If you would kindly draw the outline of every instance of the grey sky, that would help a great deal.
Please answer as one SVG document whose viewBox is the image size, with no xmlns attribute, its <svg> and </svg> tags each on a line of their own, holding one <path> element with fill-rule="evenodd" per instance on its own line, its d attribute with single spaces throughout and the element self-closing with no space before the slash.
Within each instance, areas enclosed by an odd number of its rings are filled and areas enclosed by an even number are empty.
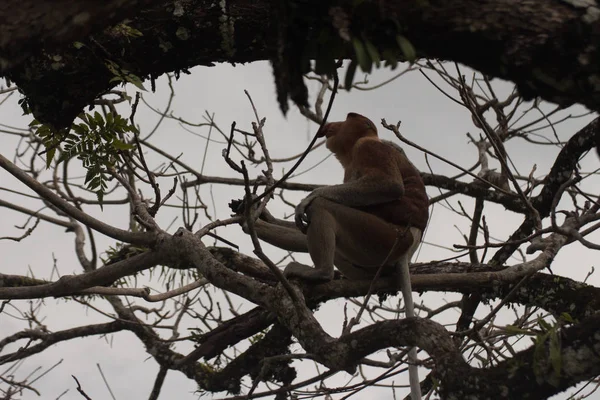
<svg viewBox="0 0 600 400">
<path fill-rule="evenodd" d="M 302 152 L 317 128 L 315 124 L 307 121 L 292 107 L 287 117 L 283 117 L 276 103 L 271 69 L 266 62 L 235 66 L 221 65 L 213 68 L 197 67 L 174 83 L 176 96 L 172 107 L 177 115 L 191 122 L 202 122 L 203 112 L 215 113 L 215 121 L 227 132 L 232 121 L 237 121 L 238 127 L 248 130 L 254 118 L 244 88 L 250 93 L 261 116 L 268 117 L 264 131 L 272 157 L 286 157 Z M 402 120 L 401 132 L 412 141 L 466 168 L 471 167 L 477 160 L 476 147 L 468 143 L 467 132 L 479 136 L 468 112 L 441 94 L 416 71 L 376 90 L 339 92 L 329 121 L 344 119 L 347 112 L 354 111 L 369 117 L 378 125 L 382 117 L 389 123 Z M 61 399 L 80 399 L 70 375 L 76 375 L 89 395 L 96 399 L 109 398 L 95 365 L 100 364 L 118 400 L 147 398 L 157 371 L 157 364 L 147 356 L 138 340 L 128 333 L 112 335 L 110 343 L 94 337 L 57 345 L 27 360 L 21 371 L 21 375 L 38 366 L 47 367 L 62 358 L 64 362 L 37 385 L 45 399 L 53 399 L 68 388 L 72 390 Z M 54 254 L 60 274 L 80 273 L 80 268 L 73 252 L 73 236 L 60 228 L 42 222 L 32 236 L 22 242 L 0 241 L 0 254 L 4 254 L 3 273 L 25 274 L 30 271 L 38 278 L 50 278 Z M 206 141 L 183 130 L 175 121 L 167 120 L 153 137 L 152 143 L 173 155 L 182 154 L 182 159 L 199 170 Z M 47 298 L 42 313 L 50 330 L 54 330 L 108 320 L 72 302 Z M 426 242 L 449 247 L 456 243 L 463 243 L 460 232 L 468 231 L 468 221 L 435 204 L 425 238 Z M 545 175 L 559 150 L 555 147 L 536 148 L 522 140 L 513 140 L 505 146 L 520 175 L 528 175 L 535 163 L 538 177 Z M 323 147 L 311 154 L 298 170 L 296 182 L 329 184 L 341 182 L 342 169 L 333 157 L 313 169 L 307 170 L 327 156 L 329 152 Z M 594 253 L 575 244 L 562 250 L 554 263 L 554 273 L 582 281 L 595 261 Z M 203 185 L 201 195 L 209 206 L 209 213 L 225 219 L 230 214 L 226 203 L 243 195 L 243 188 L 218 185 Z M 505 240 L 521 222 L 522 218 L 498 206 L 486 205 L 485 214 L 494 237 Z M 193 399 L 196 385 L 177 372 L 169 372 L 161 398 Z M 225 144 L 211 143 L 204 173 L 209 175 L 238 177 L 223 161 L 220 153 Z M 0 123 L 22 127 L 29 122 L 29 117 L 22 117 L 16 94 L 0 108 Z M 339 301 L 322 307 L 318 312 L 330 334 L 339 334 L 343 317 Z M 23 224 L 26 217 L 0 207 L 0 237 L 21 235 L 13 226 Z M 106 206 L 103 214 L 98 207 L 90 207 L 86 210 L 104 221 L 125 227 L 127 210 Z M 240 245 L 242 253 L 252 255 L 252 246 L 239 227 L 228 227 L 217 232 Z M 556 127 L 558 136 L 564 141 L 592 119 L 588 116 L 563 123 Z M 157 83 L 157 94 L 145 93 L 145 97 L 154 107 L 163 108 L 168 94 L 166 80 L 162 77 Z M 154 125 L 159 117 L 141 104 L 136 117 L 144 136 Z M 425 243 L 417 255 L 420 262 L 448 257 L 450 252 Z M 0 334 L 4 336 L 24 326 L 0 313 Z M 0 135 L 2 154 L 11 159 L 17 142 L 14 136 Z M 31 207 L 40 207 L 38 202 L 0 191 L 0 198 Z M 0 171 L 0 185 L 31 193 L 4 171 Z M 402 146 L 419 169 L 427 171 L 427 165 L 421 152 Z M 430 160 L 434 172 L 449 176 L 456 174 L 457 170 L 437 160 Z M 171 210 L 162 210 L 157 219 L 164 229 L 179 214 Z M 425 296 L 429 305 L 456 298 L 453 294 L 432 293 Z M 275 215 L 289 214 L 291 209 L 274 200 L 270 208 Z M 582 163 L 585 172 L 597 168 L 598 158 L 588 156 Z M 375 73 L 368 79 L 375 85 L 393 74 L 389 71 Z M 295 203 L 306 194 L 287 191 L 286 199 Z M 104 250 L 115 242 L 99 235 L 99 249 Z M 507 94 L 513 86 L 495 80 L 496 89 Z M 291 164 L 275 164 L 275 175 L 280 178 L 282 168 L 288 169 Z M 148 149 L 148 160 L 156 166 L 161 159 Z M 471 213 L 473 208 L 471 199 L 461 198 L 466 210 Z M 285 253 L 267 247 L 274 261 Z M 164 178 L 160 183 L 163 190 L 170 187 L 172 181 Z M 590 182 L 588 189 L 597 194 L 597 182 Z M 380 135 L 391 140 L 392 135 L 380 127 Z M 14 305 L 25 309 L 27 301 L 14 301 Z M 588 282 L 598 286 L 600 279 L 595 275 Z M 194 130 L 203 136 L 209 132 L 205 127 Z M 585 111 L 577 106 L 571 113 L 581 114 Z M 430 196 L 440 194 L 432 188 L 427 188 Z M 172 226 L 171 232 L 182 224 L 178 219 Z M 372 392 L 354 398 L 373 398 Z M 126 117 L 130 114 L 126 108 L 120 108 Z M 339 385 L 347 378 L 340 374 Z M 382 391 L 382 398 L 389 395 L 389 391 Z M 209 199 L 212 193 L 216 210 Z M 150 197 L 151 192 L 147 187 L 144 192 Z M 223 139 L 214 132 L 212 138 Z M 28 393 L 26 399 L 36 397 Z M 136 88 L 128 87 L 129 94 Z M 107 311 L 106 305 L 98 302 Z"/>
</svg>

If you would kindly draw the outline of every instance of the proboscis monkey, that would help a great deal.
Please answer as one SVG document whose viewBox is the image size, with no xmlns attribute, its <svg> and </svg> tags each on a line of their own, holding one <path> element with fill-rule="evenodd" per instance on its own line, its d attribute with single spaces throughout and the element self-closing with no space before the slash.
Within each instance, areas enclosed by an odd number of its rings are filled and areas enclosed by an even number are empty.
<svg viewBox="0 0 600 400">
<path fill-rule="evenodd" d="M 397 270 L 406 307 L 406 317 L 414 317 L 414 309 L 408 264 L 420 241 L 428 220 L 428 198 L 420 174 L 399 146 L 379 139 L 375 125 L 367 117 L 354 113 L 349 113 L 345 121 L 327 123 L 318 134 L 327 138 L 326 147 L 333 152 L 344 168 L 344 183 L 315 189 L 296 208 L 295 223 L 276 219 L 266 211 L 256 223 L 255 227 L 258 237 L 280 248 L 292 251 L 309 252 L 315 268 L 296 262 L 290 263 L 285 269 L 284 275 L 313 281 L 328 281 L 334 277 L 334 264 L 347 279 L 365 279 L 372 278 L 385 261 L 382 273 L 389 275 Z M 421 399 L 419 378 L 416 364 L 416 349 L 409 350 L 411 393 L 413 400 Z"/>
</svg>

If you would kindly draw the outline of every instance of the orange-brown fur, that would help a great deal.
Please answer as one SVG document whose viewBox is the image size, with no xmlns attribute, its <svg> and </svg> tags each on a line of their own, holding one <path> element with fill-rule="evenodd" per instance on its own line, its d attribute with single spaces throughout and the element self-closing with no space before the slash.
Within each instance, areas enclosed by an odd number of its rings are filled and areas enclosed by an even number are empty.
<svg viewBox="0 0 600 400">
<path fill-rule="evenodd" d="M 365 117 L 351 112 L 349 119 L 345 121 L 328 124 L 325 128 L 324 136 L 329 132 L 327 147 L 335 154 L 345 168 L 344 182 L 358 179 L 364 171 L 371 172 L 375 170 L 379 173 L 384 171 L 389 173 L 397 168 L 403 182 L 404 194 L 398 199 L 386 203 L 357 207 L 359 209 L 377 216 L 391 223 L 402 226 L 409 225 L 424 230 L 428 221 L 428 199 L 423 181 L 419 172 L 403 153 L 399 154 L 395 147 L 380 140 L 377 136 L 377 131 L 372 122 Z M 340 128 L 348 130 L 348 124 L 356 125 L 360 128 L 367 128 L 366 131 L 354 130 L 350 135 L 345 134 L 344 146 L 335 141 L 331 144 Z M 354 154 L 349 160 L 345 154 Z M 393 163 L 387 161 L 391 159 Z M 360 153 L 357 157 L 356 153 Z"/>
<path fill-rule="evenodd" d="M 262 239 L 278 247 L 292 251 L 304 251 L 310 253 L 315 268 L 296 262 L 289 263 L 284 272 L 287 277 L 318 281 L 333 279 L 334 265 L 349 279 L 359 279 L 372 278 L 385 262 L 383 273 L 397 272 L 403 295 L 407 317 L 414 317 L 414 309 L 408 264 L 420 241 L 428 220 L 428 200 L 423 182 L 418 171 L 408 159 L 402 149 L 390 142 L 382 141 L 377 137 L 377 129 L 369 119 L 359 114 L 349 113 L 345 121 L 329 123 L 321 130 L 320 135 L 327 137 L 327 148 L 334 153 L 344 168 L 344 183 L 316 189 L 298 204 L 295 215 L 295 224 L 275 219 L 266 211 L 255 225 L 257 235 Z M 417 351 L 412 347 L 409 351 L 409 376 L 412 400 L 421 399 L 417 365 Z"/>
<path fill-rule="evenodd" d="M 394 272 L 393 264 L 419 240 L 428 220 L 428 201 L 424 185 L 419 173 L 400 148 L 393 144 L 379 139 L 375 125 L 367 118 L 359 114 L 349 113 L 345 121 L 333 122 L 325 125 L 319 134 L 327 138 L 327 148 L 333 152 L 344 168 L 344 183 L 315 190 L 296 207 L 296 224 L 301 231 L 296 230 L 292 223 L 275 219 L 272 215 L 257 222 L 257 233 L 260 238 L 276 246 L 293 251 L 309 251 L 316 268 L 295 263 L 285 269 L 286 275 L 312 280 L 329 280 L 333 275 L 333 263 L 349 279 L 361 279 L 373 276 L 383 261 L 389 258 L 384 274 Z M 418 238 L 410 232 L 410 227 L 418 229 Z"/>
</svg>

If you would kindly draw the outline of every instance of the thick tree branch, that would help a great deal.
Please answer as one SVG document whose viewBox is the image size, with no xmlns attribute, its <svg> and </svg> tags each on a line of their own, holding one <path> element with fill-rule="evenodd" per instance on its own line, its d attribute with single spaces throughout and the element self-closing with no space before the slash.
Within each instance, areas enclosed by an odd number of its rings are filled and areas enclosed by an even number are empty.
<svg viewBox="0 0 600 400">
<path fill-rule="evenodd" d="M 118 321 L 114 321 L 109 323 L 83 326 L 56 332 L 48 332 L 40 330 L 27 330 L 19 332 L 7 337 L 0 341 L 0 352 L 6 345 L 25 339 L 35 341 L 39 340 L 41 342 L 31 346 L 25 346 L 14 352 L 0 356 L 0 364 L 3 364 L 26 358 L 30 356 L 41 352 L 52 345 L 75 338 L 112 333 L 125 329 L 125 325 Z"/>
<path fill-rule="evenodd" d="M 491 76 L 512 80 L 525 97 L 539 96 L 563 105 L 582 103 L 593 109 L 600 109 L 599 77 L 600 37 L 598 6 L 593 3 L 556 0 L 535 0 L 508 4 L 503 0 L 444 0 L 425 2 L 418 0 L 384 0 L 376 3 L 381 15 L 398 23 L 420 56 L 460 62 Z M 67 126 L 84 107 L 115 84 L 109 81 L 115 76 L 107 70 L 106 59 L 114 62 L 123 69 L 140 77 L 157 77 L 166 72 L 179 71 L 198 65 L 210 65 L 214 62 L 246 62 L 273 58 L 276 47 L 276 36 L 272 34 L 272 21 L 278 20 L 269 0 L 216 2 L 204 0 L 192 0 L 179 4 L 165 0 L 150 8 L 141 9 L 127 25 L 142 33 L 142 37 L 134 37 L 125 29 L 108 29 L 94 36 L 80 39 L 86 46 L 78 49 L 69 45 L 53 53 L 39 52 L 8 73 L 26 95 L 37 119 L 59 126 Z M 297 3 L 297 13 L 306 17 L 311 32 L 318 36 L 321 26 L 332 26 L 331 16 L 313 14 L 327 8 L 321 1 L 318 8 L 310 1 Z M 112 1 L 105 8 L 94 11 L 94 27 L 114 23 L 116 19 L 108 16 L 112 10 L 130 9 L 131 4 L 155 2 Z M 51 35 L 49 40 L 59 43 L 83 34 L 67 23 L 64 35 Z M 29 10 L 37 8 L 38 0 L 26 0 L 6 10 Z M 60 22 L 73 17 L 72 8 L 54 9 L 61 17 Z M 34 30 L 31 36 L 17 43 L 34 42 L 41 34 L 41 30 Z M 351 0 L 339 2 L 351 17 Z M 4 49 L 8 53 L 20 51 L 21 47 L 11 48 L 9 42 Z M 88 12 L 99 7 L 79 6 Z M 20 32 L 35 25 L 32 20 Z"/>
<path fill-rule="evenodd" d="M 44 199 L 74 219 L 91 228 L 110 237 L 124 242 L 141 245 L 151 245 L 156 239 L 156 234 L 151 232 L 131 232 L 116 228 L 92 217 L 66 201 L 52 191 L 30 176 L 2 155 L 0 153 L 0 167 L 8 172 Z"/>
<path fill-rule="evenodd" d="M 121 278 L 135 274 L 137 272 L 150 268 L 160 263 L 163 258 L 160 254 L 150 251 L 120 261 L 79 275 L 65 275 L 55 282 L 47 283 L 46 282 L 20 276 L 8 275 L 0 275 L 0 299 L 26 299 L 65 296 L 79 293 L 88 288 L 110 284 Z"/>
<path fill-rule="evenodd" d="M 275 323 L 265 336 L 250 346 L 250 348 L 231 361 L 223 370 L 216 373 L 210 379 L 216 383 L 221 383 L 223 390 L 227 390 L 235 393 L 239 392 L 240 381 L 242 377 L 249 375 L 254 379 L 260 381 L 273 380 L 282 382 L 285 385 L 289 385 L 296 376 L 296 371 L 289 364 L 292 359 L 284 360 L 286 354 L 289 354 L 289 347 L 292 343 L 292 338 L 289 331 L 279 323 Z M 282 358 L 282 360 L 275 362 L 270 362 L 268 357 L 273 357 Z"/>
<path fill-rule="evenodd" d="M 221 372 L 211 372 L 195 361 L 200 357 L 206 359 L 216 355 L 225 347 L 262 330 L 277 317 L 315 359 L 333 370 L 352 370 L 361 359 L 378 350 L 393 347 L 416 345 L 425 350 L 433 359 L 435 364 L 434 373 L 441 383 L 442 395 L 450 397 L 466 393 L 477 398 L 513 398 L 518 394 L 523 398 L 535 398 L 535 393 L 541 392 L 550 395 L 597 374 L 600 367 L 600 361 L 587 355 L 584 362 L 577 363 L 578 355 L 596 352 L 600 341 L 593 339 L 599 322 L 594 310 L 600 303 L 597 289 L 573 284 L 566 279 L 558 290 L 555 286 L 557 278 L 540 274 L 534 275 L 512 301 L 533 305 L 547 306 L 555 313 L 572 308 L 573 296 L 582 296 L 576 308 L 586 310 L 573 318 L 583 318 L 587 315 L 595 315 L 570 328 L 565 329 L 561 339 L 562 375 L 557 379 L 549 361 L 549 349 L 542 358 L 535 357 L 536 368 L 532 368 L 534 347 L 515 355 L 519 363 L 503 363 L 491 368 L 479 369 L 470 367 L 464 362 L 449 333 L 440 325 L 432 321 L 417 319 L 380 322 L 340 338 L 333 338 L 324 332 L 308 308 L 295 306 L 281 288 L 254 282 L 222 265 L 208 253 L 199 240 L 189 232 L 181 231 L 172 237 L 163 239 L 159 249 L 172 260 L 188 260 L 217 286 L 259 303 L 270 311 L 256 309 L 226 323 L 204 337 L 201 353 L 185 357 L 171 350 L 150 327 L 145 325 L 117 298 L 108 298 L 120 318 L 115 323 L 135 333 L 162 368 L 179 370 L 209 391 L 237 390 L 240 378 L 247 373 L 257 374 L 256 363 L 247 361 L 281 354 L 287 342 L 280 343 L 278 351 L 260 341 Z M 443 291 L 442 279 L 455 274 L 454 279 L 447 280 L 449 290 L 459 290 L 463 281 L 465 291 L 475 287 L 493 297 L 502 296 L 522 273 L 529 273 L 540 268 L 552 259 L 566 238 L 555 234 L 547 251 L 531 262 L 505 269 L 504 276 L 492 267 L 478 266 L 477 272 L 464 274 L 474 269 L 468 264 L 436 264 L 413 267 L 415 289 L 419 290 L 421 284 L 436 286 Z M 370 283 L 339 280 L 325 284 L 305 287 L 304 293 L 309 304 L 338 296 L 364 295 Z M 277 369 L 285 374 L 266 377 L 290 383 L 294 370 Z M 376 290 L 395 290 L 394 280 L 383 280 L 376 284 Z M 12 336 L 0 343 L 2 345 L 26 337 Z M 475 285 L 463 279 L 464 275 L 477 276 Z M 221 257 L 228 262 L 244 262 L 243 258 Z M 272 335 L 277 339 L 287 340 L 283 332 L 278 331 Z M 32 346 L 30 351 L 39 352 L 45 348 Z M 498 394 L 499 388 L 502 397 L 490 397 L 492 392 Z M 429 273 L 441 271 L 446 273 L 433 275 Z M 113 267 L 122 266 L 119 261 Z M 562 289 L 570 293 L 567 297 Z"/>
<path fill-rule="evenodd" d="M 275 316 L 271 313 L 263 308 L 257 307 L 243 314 L 225 322 L 216 328 L 205 334 L 199 339 L 200 345 L 184 358 L 177 363 L 181 365 L 197 361 L 201 358 L 208 359 L 215 357 L 228 347 L 233 345 L 265 329 L 276 320 Z"/>
<path fill-rule="evenodd" d="M 4 200 L 0 199 L 0 207 L 4 207 L 10 209 L 32 216 L 41 220 L 46 221 L 59 226 L 70 229 L 74 229 L 74 224 L 68 221 L 63 220 L 50 216 L 43 214 L 39 211 L 31 210 Z"/>
<path fill-rule="evenodd" d="M 538 211 L 540 218 L 545 218 L 549 216 L 551 211 L 551 206 L 555 196 L 561 186 L 570 179 L 582 155 L 589 151 L 600 143 L 600 118 L 596 118 L 571 137 L 567 143 L 561 150 L 554 162 L 549 173 L 544 179 L 544 185 L 539 194 L 532 199 L 531 203 Z M 535 221 L 528 216 L 520 226 L 507 240 L 508 243 L 495 253 L 491 262 L 498 265 L 503 264 L 513 253 L 519 246 L 518 241 L 531 235 L 535 227 Z"/>
<path fill-rule="evenodd" d="M 34 0 L 28 3 L 20 0 L 3 0 L 0 6 L 0 39 L 0 71 L 6 70 L 18 65 L 31 54 L 38 53 L 43 49 L 50 51 L 61 45 L 69 44 L 78 39 L 131 16 L 140 10 L 153 4 L 164 2 L 164 0 L 116 0 L 94 1 L 50 0 Z"/>
<path fill-rule="evenodd" d="M 560 358 L 562 367 L 559 374 L 553 369 L 548 342 L 542 345 L 544 350 L 534 358 L 535 346 L 516 354 L 514 358 L 489 368 L 474 368 L 467 365 L 461 357 L 448 333 L 439 325 L 427 320 L 415 320 L 385 321 L 374 324 L 339 340 L 344 343 L 353 343 L 348 362 L 355 361 L 379 349 L 394 346 L 415 345 L 425 350 L 435 361 L 434 373 L 441 382 L 441 396 L 445 399 L 516 399 L 543 399 L 560 392 L 582 381 L 590 379 L 600 373 L 600 359 L 597 355 L 600 350 L 600 336 L 598 329 L 600 325 L 600 314 L 596 314 L 581 323 L 563 330 L 561 336 Z"/>
<path fill-rule="evenodd" d="M 536 381 L 529 376 L 535 372 L 531 365 L 531 349 L 524 351 L 516 368 L 528 368 L 521 374 L 514 374 L 514 365 L 480 369 L 471 368 L 464 361 L 449 334 L 441 325 L 429 320 L 411 319 L 380 322 L 336 340 L 325 332 L 309 309 L 295 304 L 280 286 L 268 287 L 262 284 L 251 284 L 213 260 L 204 251 L 202 244 L 190 233 L 180 229 L 173 237 L 174 244 L 181 252 L 181 256 L 190 262 L 218 287 L 243 296 L 275 313 L 282 324 L 289 329 L 306 351 L 316 360 L 333 370 L 352 371 L 359 359 L 375 351 L 392 346 L 418 346 L 431 355 L 435 363 L 435 373 L 442 381 L 442 393 L 449 398 L 467 394 L 481 398 L 493 398 L 490 391 L 497 391 L 501 384 L 500 398 L 513 398 L 516 393 L 528 397 L 541 390 L 549 394 L 556 393 L 565 387 L 592 377 L 600 367 L 600 360 L 589 361 L 564 373 L 557 385 L 555 372 L 550 366 L 550 350 L 541 358 L 536 358 Z M 489 276 L 495 272 L 471 274 L 493 285 L 504 279 L 513 279 L 531 274 L 551 261 L 567 238 L 554 233 L 545 251 L 533 261 L 501 271 L 505 275 L 496 275 L 494 280 Z M 583 343 L 583 333 L 594 335 L 598 321 L 587 322 L 565 331 L 565 337 L 573 339 L 563 342 L 562 355 L 564 362 L 575 363 L 576 352 L 593 353 L 600 342 L 600 338 Z M 526 376 L 523 382 L 520 376 Z M 525 388 L 524 381 L 529 383 Z"/>
</svg>

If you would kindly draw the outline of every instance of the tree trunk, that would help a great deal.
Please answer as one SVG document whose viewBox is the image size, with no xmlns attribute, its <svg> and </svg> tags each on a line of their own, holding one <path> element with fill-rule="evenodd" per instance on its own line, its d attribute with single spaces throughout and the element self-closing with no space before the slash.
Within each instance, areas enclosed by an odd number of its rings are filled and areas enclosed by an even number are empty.
<svg viewBox="0 0 600 400">
<path fill-rule="evenodd" d="M 21 0 L 18 6 L 11 0 L 0 12 L 0 20 L 13 22 L 0 25 L 1 65 L 6 76 L 15 81 L 25 94 L 36 118 L 59 127 L 68 126 L 78 113 L 99 95 L 117 84 L 114 72 L 107 70 L 108 60 L 114 63 L 122 79 L 155 78 L 166 72 L 180 72 L 197 65 L 209 66 L 216 62 L 247 62 L 274 58 L 278 41 L 272 22 L 279 20 L 269 0 L 233 0 L 218 2 L 204 0 L 79 2 L 63 1 L 57 6 L 51 1 Z M 382 0 L 374 4 L 385 18 L 396 22 L 419 56 L 460 62 L 486 74 L 514 81 L 522 94 L 528 97 L 538 96 L 565 105 L 579 102 L 593 109 L 600 109 L 600 49 L 599 8 L 561 0 L 533 0 L 517 2 L 502 0 Z M 329 9 L 324 1 L 296 1 L 295 13 L 316 32 L 324 25 L 332 26 L 332 18 L 322 11 Z M 130 15 L 137 7 L 136 15 L 123 24 L 113 25 L 122 16 Z M 339 1 L 350 17 L 352 0 Z M 8 15 L 19 10 L 39 10 L 34 14 Z M 52 52 L 41 51 L 39 47 L 62 45 Z M 73 46 L 73 39 L 85 44 L 79 48 Z M 111 26 L 94 34 L 100 26 Z M 79 23 L 88 14 L 87 23 Z"/>
</svg>

